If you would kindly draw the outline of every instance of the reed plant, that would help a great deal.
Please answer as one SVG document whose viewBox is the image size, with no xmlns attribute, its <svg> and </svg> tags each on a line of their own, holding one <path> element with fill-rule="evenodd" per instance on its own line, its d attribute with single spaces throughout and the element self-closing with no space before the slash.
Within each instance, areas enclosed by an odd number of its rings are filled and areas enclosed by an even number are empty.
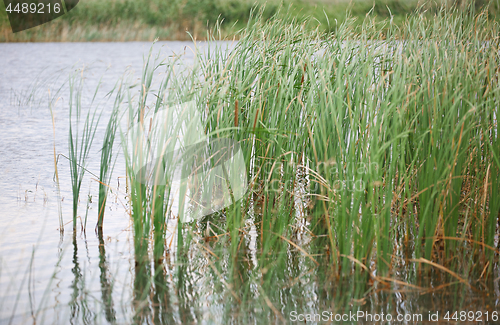
<svg viewBox="0 0 500 325">
<path fill-rule="evenodd" d="M 91 148 L 100 118 L 100 115 L 97 115 L 97 109 L 93 110 L 89 109 L 84 117 L 82 126 L 82 112 L 83 108 L 82 101 L 82 95 L 84 82 L 83 73 L 83 69 L 72 73 L 69 79 L 69 133 L 68 142 L 70 170 L 73 198 L 73 230 L 76 230 L 78 204 L 81 185 L 86 171 L 86 167 Z M 89 106 L 91 107 L 96 97 L 97 92 L 98 86 Z"/>
<path fill-rule="evenodd" d="M 172 207 L 171 197 L 172 181 L 172 154 L 179 140 L 181 122 L 175 122 L 178 117 L 182 120 L 182 116 L 176 114 L 177 93 L 170 80 L 175 70 L 177 60 L 175 58 L 168 62 L 164 62 L 157 57 L 152 57 L 151 51 L 144 64 L 143 72 L 136 99 L 129 97 L 126 115 L 126 128 L 121 130 L 122 147 L 125 157 L 130 207 L 130 216 L 133 223 L 134 241 L 135 274 L 134 287 L 134 318 L 137 323 L 143 322 L 147 314 L 147 306 L 143 302 L 148 299 L 150 289 L 155 289 L 158 294 L 162 290 L 163 269 L 162 265 L 166 251 L 166 230 Z M 160 69 L 166 69 L 165 78 L 159 85 L 157 89 L 153 89 L 154 76 L 158 73 Z M 154 268 L 149 261 L 149 252 L 151 248 L 154 261 Z M 165 298 L 155 295 L 157 301 Z M 150 94 L 154 94 L 154 99 L 150 100 Z M 168 87 L 172 87 L 172 91 L 167 91 Z"/>
<path fill-rule="evenodd" d="M 161 260 L 165 250 L 165 237 L 166 223 L 170 213 L 171 205 L 170 198 L 172 166 L 166 163 L 171 159 L 170 155 L 178 142 L 180 122 L 174 124 L 175 116 L 175 108 L 171 107 L 177 94 L 174 90 L 167 93 L 167 87 L 171 86 L 170 77 L 174 72 L 176 59 L 166 63 L 162 61 L 158 57 L 152 58 L 150 53 L 145 63 L 137 99 L 129 98 L 127 112 L 127 129 L 122 129 L 121 134 L 126 166 L 131 208 L 130 212 L 134 225 L 136 256 L 138 260 L 144 259 L 148 249 L 148 239 L 152 230 L 154 239 L 153 251 L 156 260 Z M 154 93 L 155 99 L 150 102 L 149 97 L 152 91 L 153 76 L 158 73 L 159 68 L 166 68 L 166 76 Z"/>
<path fill-rule="evenodd" d="M 108 95 L 111 95 L 116 92 L 112 110 L 108 122 L 104 135 L 104 139 L 101 150 L 100 170 L 99 177 L 99 196 L 98 205 L 99 209 L 97 227 L 102 229 L 106 204 L 112 172 L 114 168 L 115 163 L 118 156 L 113 154 L 113 150 L 115 143 L 115 138 L 118 132 L 120 117 L 120 107 L 125 95 L 123 89 L 124 85 L 123 80 L 120 80 L 110 92 Z M 113 160 L 113 155 L 116 158 Z"/>
</svg>

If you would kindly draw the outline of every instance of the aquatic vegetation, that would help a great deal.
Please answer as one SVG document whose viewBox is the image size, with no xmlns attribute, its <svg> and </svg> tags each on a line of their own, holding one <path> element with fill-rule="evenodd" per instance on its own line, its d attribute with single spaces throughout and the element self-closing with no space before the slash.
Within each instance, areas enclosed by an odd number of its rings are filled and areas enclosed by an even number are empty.
<svg viewBox="0 0 500 325">
<path fill-rule="evenodd" d="M 292 310 L 346 312 L 354 310 L 383 310 L 387 306 L 365 304 L 373 296 L 402 291 L 422 295 L 447 285 L 458 294 L 492 286 L 494 272 L 498 272 L 498 240 L 500 145 L 498 135 L 499 97 L 499 26 L 484 12 L 475 13 L 471 6 L 469 11 L 442 8 L 432 20 L 422 15 L 411 15 L 402 27 L 387 21 L 381 23 L 368 15 L 359 31 L 350 20 L 336 26 L 333 34 L 311 29 L 289 17 L 262 21 L 262 12 L 254 12 L 236 44 L 220 43 L 215 30 L 205 52 L 198 50 L 193 66 L 182 66 L 182 57 L 171 57 L 163 61 L 151 55 L 146 59 L 139 87 L 119 87 L 116 103 L 126 102 L 123 125 L 118 121 L 118 103 L 112 113 L 101 154 L 101 184 L 109 183 L 113 137 L 120 132 L 127 182 L 127 200 L 134 239 L 134 279 L 132 303 L 135 323 L 145 323 L 153 319 L 162 322 L 192 322 L 204 315 L 207 301 L 218 307 L 216 319 L 225 323 L 286 322 Z M 242 152 L 245 192 L 233 191 L 234 180 L 221 172 L 217 182 L 189 176 L 221 166 L 226 173 L 216 142 L 231 138 Z M 85 160 L 97 120 L 88 114 L 81 142 L 70 128 L 72 166 L 73 194 L 79 191 Z M 225 201 L 207 214 L 198 214 L 196 208 L 215 198 L 204 195 L 214 189 L 231 194 L 230 204 Z M 108 281 L 102 281 L 101 289 L 108 320 L 115 320 Z M 100 243 L 102 243 L 102 212 L 106 202 L 104 187 L 99 202 Z M 218 139 L 204 146 L 196 147 L 206 139 Z M 431 278 L 438 275 L 441 282 L 437 288 Z M 102 275 L 106 273 L 104 258 L 100 263 Z M 191 156 L 202 160 L 178 158 Z"/>
<path fill-rule="evenodd" d="M 69 131 L 68 142 L 70 170 L 73 198 L 73 229 L 76 229 L 78 205 L 79 197 L 81 186 L 86 169 L 86 164 L 95 135 L 100 118 L 97 114 L 97 109 L 93 111 L 88 110 L 82 125 L 81 126 L 82 110 L 82 93 L 84 80 L 82 75 L 84 71 L 78 71 L 70 76 L 69 81 Z M 90 105 L 91 106 L 94 101 L 98 86 Z"/>
<path fill-rule="evenodd" d="M 495 238 L 499 209 L 496 198 L 500 184 L 490 170 L 498 167 L 498 77 L 498 24 L 490 23 L 485 12 L 476 14 L 443 9 L 432 21 L 419 16 L 411 16 L 402 29 L 392 25 L 381 26 L 371 19 L 365 20 L 361 33 L 354 33 L 348 22 L 339 26 L 332 37 L 309 31 L 296 23 L 277 20 L 267 23 L 252 22 L 244 32 L 235 48 L 228 53 L 213 48 L 205 59 L 201 58 L 204 81 L 199 101 L 207 113 L 207 133 L 224 132 L 241 141 L 250 160 L 248 173 L 252 176 L 253 194 L 225 214 L 227 231 L 231 234 L 233 247 L 240 247 L 244 217 L 250 210 L 259 211 L 254 223 L 260 236 L 260 267 L 267 267 L 267 254 L 298 248 L 313 262 L 339 277 L 354 273 L 381 281 L 407 263 L 416 263 L 426 269 L 436 263 L 466 279 L 474 274 L 483 276 L 491 273 L 498 257 Z M 303 250 L 295 243 L 306 228 L 317 243 L 321 251 Z M 388 28 L 385 39 L 377 39 L 381 28 Z M 322 256 L 320 261 L 312 255 Z"/>
<path fill-rule="evenodd" d="M 115 144 L 115 138 L 118 131 L 120 106 L 124 98 L 123 89 L 123 80 L 121 80 L 110 93 L 109 96 L 116 91 L 115 98 L 111 114 L 108 121 L 104 136 L 104 139 L 101 150 L 101 155 L 99 179 L 99 199 L 98 203 L 99 211 L 97 226 L 98 228 L 102 228 L 106 204 L 107 197 L 109 190 L 109 186 L 113 169 L 117 157 L 115 154 L 115 160 L 113 160 L 113 148 Z"/>
</svg>

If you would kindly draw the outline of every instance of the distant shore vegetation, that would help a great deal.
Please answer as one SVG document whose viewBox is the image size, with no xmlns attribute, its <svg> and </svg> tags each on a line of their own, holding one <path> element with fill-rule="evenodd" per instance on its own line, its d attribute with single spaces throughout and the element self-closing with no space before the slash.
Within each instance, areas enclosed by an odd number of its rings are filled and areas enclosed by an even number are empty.
<svg viewBox="0 0 500 325">
<path fill-rule="evenodd" d="M 371 15 L 380 23 L 391 23 L 400 26 L 404 24 L 409 14 L 418 12 L 431 20 L 443 6 L 465 7 L 468 2 L 463 0 L 441 0 L 433 1 L 411 0 L 406 1 L 400 0 L 314 0 L 310 1 L 300 0 L 169 0 L 80 0 L 78 6 L 63 16 L 43 25 L 12 34 L 4 4 L 0 1 L 0 42 L 31 42 L 128 41 L 179 40 L 205 40 L 215 25 L 220 24 L 218 37 L 231 38 L 247 24 L 253 9 L 263 6 L 262 19 L 269 19 L 278 12 L 280 7 L 299 21 L 306 21 L 309 29 L 318 28 L 322 31 L 331 32 L 348 17 L 354 20 L 354 25 L 360 26 L 367 15 Z M 498 20 L 500 9 L 500 0 L 477 0 L 474 5 L 478 11 L 486 6 L 490 20 Z"/>
</svg>

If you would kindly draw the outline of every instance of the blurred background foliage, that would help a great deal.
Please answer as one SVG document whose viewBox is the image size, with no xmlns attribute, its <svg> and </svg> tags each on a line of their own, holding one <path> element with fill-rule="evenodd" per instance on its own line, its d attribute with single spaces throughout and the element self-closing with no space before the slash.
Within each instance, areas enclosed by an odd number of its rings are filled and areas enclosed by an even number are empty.
<svg viewBox="0 0 500 325">
<path fill-rule="evenodd" d="M 309 21 L 310 28 L 318 28 L 325 31 L 334 31 L 337 24 L 345 21 L 348 11 L 357 25 L 361 25 L 365 16 L 369 13 L 375 17 L 377 21 L 391 21 L 397 25 L 402 25 L 409 13 L 417 11 L 432 18 L 442 5 L 462 7 L 468 2 L 464 0 L 373 0 L 266 0 L 113 0 L 80 0 L 78 6 L 65 15 L 47 24 L 14 34 L 11 30 L 3 1 L 0 4 L 0 41 L 133 41 L 151 41 L 157 38 L 161 40 L 189 40 L 192 36 L 198 40 L 207 39 L 207 31 L 211 29 L 217 21 L 221 21 L 223 37 L 230 37 L 238 30 L 246 26 L 253 7 L 264 5 L 263 19 L 268 19 L 282 7 L 287 8 L 283 12 L 290 13 L 299 20 L 307 17 L 314 18 Z M 478 10 L 486 6 L 491 19 L 497 20 L 500 12 L 500 0 L 476 0 L 475 5 Z"/>
</svg>

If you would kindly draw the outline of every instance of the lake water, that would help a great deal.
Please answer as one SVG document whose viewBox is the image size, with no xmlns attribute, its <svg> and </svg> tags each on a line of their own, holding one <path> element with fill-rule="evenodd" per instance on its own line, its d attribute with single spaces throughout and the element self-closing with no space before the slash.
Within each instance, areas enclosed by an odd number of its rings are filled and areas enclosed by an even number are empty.
<svg viewBox="0 0 500 325">
<path fill-rule="evenodd" d="M 67 107 L 67 86 L 56 96 L 60 99 L 53 107 L 55 129 L 53 125 L 48 103 L 73 70 L 86 66 L 86 90 L 94 90 L 100 81 L 102 94 L 113 88 L 117 81 L 127 70 L 140 80 L 143 64 L 152 44 L 147 42 L 129 43 L 72 43 L 0 44 L 0 129 L 3 133 L 0 148 L 0 222 L 2 226 L 0 232 L 0 324 L 32 323 L 34 319 L 45 318 L 45 322 L 51 324 L 67 324 L 74 316 L 68 306 L 74 299 L 75 276 L 85 279 L 85 291 L 91 305 L 94 298 L 101 299 L 99 256 L 99 242 L 93 230 L 96 222 L 97 200 L 96 183 L 91 175 L 84 180 L 80 200 L 79 218 L 84 225 L 87 214 L 86 233 L 79 231 L 74 246 L 72 234 L 72 215 L 70 178 L 67 159 L 59 157 L 61 193 L 61 209 L 66 231 L 60 236 L 58 198 L 54 180 L 54 145 L 57 154 L 61 153 L 67 155 L 68 116 Z M 106 214 L 105 237 L 107 264 L 112 266 L 109 270 L 109 277 L 121 282 L 113 284 L 120 289 L 113 292 L 114 301 L 129 301 L 131 293 L 131 266 L 130 224 L 125 208 L 126 203 L 123 195 L 114 197 Z M 155 44 L 155 53 L 161 51 L 163 57 L 183 53 L 188 65 L 194 56 L 192 42 L 162 42 Z M 116 323 L 125 323 L 130 315 L 130 306 L 115 306 Z M 118 167 L 113 178 L 113 186 L 125 192 L 125 172 Z M 99 173 L 97 149 L 91 155 L 88 168 L 90 172 Z M 103 129 L 99 128 L 96 138 L 95 148 L 99 148 Z M 103 121 L 107 117 L 104 110 Z"/>
<path fill-rule="evenodd" d="M 94 230 L 97 219 L 97 183 L 88 172 L 81 189 L 77 232 L 73 235 L 71 181 L 67 160 L 60 155 L 58 164 L 61 194 L 59 198 L 54 177 L 54 154 L 68 154 L 68 99 L 66 86 L 59 90 L 71 72 L 86 67 L 85 91 L 90 95 L 100 82 L 99 100 L 109 91 L 126 71 L 133 75 L 132 80 L 140 80 L 144 60 L 151 47 L 151 43 L 126 43 L 68 43 L 0 44 L 0 207 L 0 324 L 46 324 L 109 323 L 126 324 L 139 322 L 160 324 L 189 323 L 222 324 L 228 313 L 257 324 L 263 322 L 262 318 L 240 316 L 248 310 L 265 315 L 271 304 L 259 287 L 260 280 L 249 276 L 252 272 L 251 264 L 256 265 L 254 225 L 249 220 L 248 265 L 241 265 L 242 285 L 249 281 L 255 305 L 226 307 L 223 303 L 232 291 L 220 289 L 221 283 L 212 282 L 217 276 L 206 262 L 185 268 L 187 283 L 179 287 L 173 267 L 165 267 L 169 298 L 159 298 L 155 295 L 148 300 L 153 310 L 149 319 L 138 321 L 135 317 L 137 306 L 133 307 L 134 293 L 138 276 L 133 256 L 133 235 L 127 210 L 125 172 L 119 163 L 114 171 L 111 185 L 115 190 L 108 202 L 101 243 Z M 498 279 L 489 287 L 479 292 L 468 288 L 443 293 L 437 289 L 441 284 L 438 276 L 427 283 L 431 289 L 426 291 L 397 290 L 385 292 L 375 287 L 369 298 L 360 298 L 354 302 L 375 310 L 401 314 L 420 313 L 427 317 L 429 312 L 453 310 L 451 306 L 465 306 L 471 310 L 491 310 L 500 305 Z M 295 269 L 300 277 L 286 279 L 291 283 L 299 283 L 300 289 L 280 288 L 273 302 L 290 323 L 293 319 L 288 317 L 290 309 L 313 312 L 341 309 L 340 302 L 352 306 L 353 301 L 342 301 L 343 287 L 330 281 L 320 281 L 310 274 L 315 269 L 305 266 L 308 259 L 299 254 L 290 256 L 288 269 Z M 165 57 L 183 53 L 184 63 L 188 65 L 194 61 L 194 51 L 192 42 L 160 42 L 155 44 L 153 52 Z M 99 173 L 99 153 L 105 122 L 98 130 L 88 166 L 90 172 Z M 64 233 L 60 232 L 59 208 L 64 222 Z M 104 109 L 103 120 L 107 121 L 110 112 Z M 170 307 L 157 311 L 166 301 Z M 416 322 L 404 321 L 393 324 L 411 324 Z M 102 101 L 102 109 L 111 103 Z M 52 116 L 48 103 L 52 103 Z"/>
</svg>

